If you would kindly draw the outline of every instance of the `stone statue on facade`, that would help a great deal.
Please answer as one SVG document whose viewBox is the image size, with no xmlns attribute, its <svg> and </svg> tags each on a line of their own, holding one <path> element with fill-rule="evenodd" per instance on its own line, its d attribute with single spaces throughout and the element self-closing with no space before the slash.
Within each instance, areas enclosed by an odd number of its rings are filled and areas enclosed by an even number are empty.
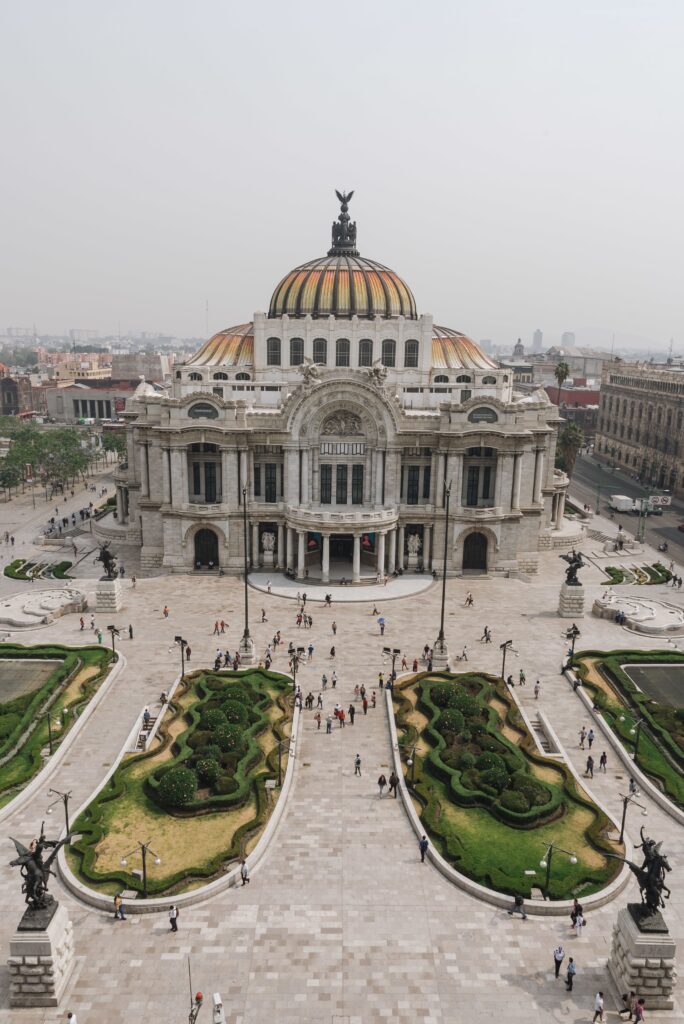
<svg viewBox="0 0 684 1024">
<path fill-rule="evenodd" d="M 374 362 L 372 366 L 367 368 L 366 372 L 369 382 L 374 386 L 379 388 L 383 386 L 386 380 L 388 373 L 388 369 L 382 362 L 380 358 Z"/>
<path fill-rule="evenodd" d="M 362 435 L 361 420 L 359 416 L 350 412 L 340 411 L 329 416 L 324 423 L 322 427 L 321 434 L 343 436 L 358 435 Z"/>
<path fill-rule="evenodd" d="M 36 914 L 47 909 L 54 902 L 54 898 L 48 891 L 49 876 L 55 874 L 51 869 L 51 865 L 57 856 L 59 849 L 71 839 L 71 834 L 60 840 L 48 840 L 45 835 L 43 821 L 39 838 L 31 842 L 28 849 L 18 841 L 10 837 L 15 846 L 17 857 L 9 863 L 11 867 L 19 866 L 21 871 L 22 889 L 29 912 Z M 44 861 L 43 853 L 47 849 L 53 850 Z"/>
<path fill-rule="evenodd" d="M 576 552 L 574 547 L 570 553 L 565 553 L 558 556 L 567 562 L 569 566 L 566 572 L 566 584 L 569 586 L 580 586 L 582 585 L 577 576 L 577 571 L 586 565 L 581 552 Z"/>
<path fill-rule="evenodd" d="M 116 560 L 113 554 L 109 549 L 109 542 L 105 542 L 100 545 L 99 552 L 95 559 L 95 562 L 101 562 L 108 579 L 114 579 L 116 576 Z"/>
<path fill-rule="evenodd" d="M 303 362 L 299 367 L 299 371 L 303 377 L 303 382 L 306 387 L 311 387 L 319 383 L 321 378 L 319 366 L 306 357 Z"/>
<path fill-rule="evenodd" d="M 266 531 L 261 534 L 262 551 L 267 552 L 273 552 L 275 547 L 275 542 L 276 538 L 274 532 Z"/>
<path fill-rule="evenodd" d="M 418 555 L 422 546 L 422 542 L 420 537 L 417 533 L 413 533 L 408 536 L 407 543 L 408 553 L 411 555 Z"/>
</svg>

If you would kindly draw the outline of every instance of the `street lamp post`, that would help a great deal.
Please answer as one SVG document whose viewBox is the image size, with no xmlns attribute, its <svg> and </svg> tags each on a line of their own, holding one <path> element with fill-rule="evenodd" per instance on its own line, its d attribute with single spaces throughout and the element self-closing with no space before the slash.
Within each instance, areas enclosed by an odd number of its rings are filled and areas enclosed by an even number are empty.
<svg viewBox="0 0 684 1024">
<path fill-rule="evenodd" d="M 148 851 L 154 858 L 154 863 L 158 866 L 161 862 L 160 857 L 151 850 L 150 842 L 142 843 L 138 842 L 137 847 L 120 860 L 122 868 L 127 866 L 127 858 L 139 850 L 141 851 L 142 859 L 143 898 L 147 898 L 148 894 L 147 883 L 147 857 Z"/>
<path fill-rule="evenodd" d="M 511 638 L 500 645 L 500 649 L 502 652 L 502 662 L 501 677 L 505 682 L 505 670 L 506 656 L 508 651 L 512 650 L 512 646 L 513 642 Z"/>
<path fill-rule="evenodd" d="M 634 763 L 636 763 L 638 757 L 639 745 L 642 727 L 645 725 L 645 718 L 639 718 L 630 729 L 630 734 L 635 736 L 635 744 L 633 756 Z M 626 722 L 626 716 L 620 715 L 620 722 Z"/>
<path fill-rule="evenodd" d="M 415 781 L 415 756 L 416 748 L 414 744 L 411 754 L 406 763 L 410 770 L 410 781 L 412 787 Z"/>
<path fill-rule="evenodd" d="M 175 643 L 180 646 L 181 656 L 181 682 L 184 681 L 185 671 L 185 649 L 188 643 L 182 636 L 176 635 L 174 639 Z"/>
<path fill-rule="evenodd" d="M 445 640 L 444 627 L 445 612 L 446 580 L 449 536 L 449 515 L 451 484 L 444 481 L 445 508 L 445 529 L 443 559 L 441 605 L 440 627 L 439 634 L 433 649 L 433 664 L 444 667 L 448 664 L 448 648 Z"/>
<path fill-rule="evenodd" d="M 641 809 L 643 816 L 647 816 L 647 809 L 641 804 L 634 799 L 634 794 L 629 794 L 625 796 L 620 794 L 623 804 L 623 809 L 619 839 L 619 843 L 623 843 L 625 829 L 627 809 L 630 803 L 633 803 Z"/>
<path fill-rule="evenodd" d="M 306 649 L 302 646 L 298 646 L 291 656 L 290 664 L 292 669 L 293 679 L 293 689 L 296 691 L 297 682 L 296 684 L 297 671 L 303 659 Z"/>
<path fill-rule="evenodd" d="M 48 726 L 48 732 L 49 752 L 51 757 L 53 753 L 53 735 L 52 730 L 53 718 L 54 720 L 54 724 L 58 730 L 61 726 L 61 722 L 60 719 L 52 714 L 52 712 L 47 712 L 45 716 Z"/>
<path fill-rule="evenodd" d="M 244 631 L 239 647 L 241 663 L 249 664 L 253 663 L 255 656 L 254 643 L 250 635 L 249 626 L 248 577 L 249 566 L 248 561 L 248 539 L 247 506 L 248 489 L 245 485 L 242 490 L 243 506 L 243 535 L 244 557 Z"/>
<path fill-rule="evenodd" d="M 540 867 L 546 870 L 546 877 L 544 893 L 545 900 L 549 899 L 550 878 L 552 858 L 555 851 L 566 854 L 573 865 L 577 863 L 577 858 L 575 854 L 562 848 L 553 843 L 548 845 L 546 855 L 540 861 Z"/>
<path fill-rule="evenodd" d="M 112 651 L 113 655 L 116 655 L 115 644 L 115 637 L 120 636 L 120 631 L 116 626 L 112 625 L 108 625 L 107 629 L 110 633 L 111 637 Z"/>
<path fill-rule="evenodd" d="M 391 688 L 393 689 L 396 673 L 395 667 L 397 658 L 401 653 L 401 648 L 395 648 L 383 647 L 383 655 L 390 657 L 392 662 L 391 683 Z"/>
<path fill-rule="evenodd" d="M 574 658 L 575 646 L 576 640 L 582 633 L 574 622 L 571 627 L 566 632 L 565 639 L 571 641 L 571 647 L 568 660 L 562 669 L 561 674 L 568 668 L 571 666 Z"/>
<path fill-rule="evenodd" d="M 68 807 L 71 796 L 71 791 L 62 792 L 56 789 L 50 788 L 48 791 L 48 796 L 56 795 L 57 799 L 47 808 L 47 813 L 51 815 L 54 805 L 60 801 L 63 803 L 64 809 L 66 832 L 68 836 L 70 832 L 70 824 Z"/>
</svg>

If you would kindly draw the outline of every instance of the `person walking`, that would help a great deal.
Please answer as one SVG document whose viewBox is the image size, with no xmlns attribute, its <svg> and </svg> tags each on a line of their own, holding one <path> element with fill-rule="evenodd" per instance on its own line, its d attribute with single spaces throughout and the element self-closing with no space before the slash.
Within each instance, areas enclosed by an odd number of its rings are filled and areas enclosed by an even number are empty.
<svg viewBox="0 0 684 1024">
<path fill-rule="evenodd" d="M 629 782 L 629 792 L 630 796 L 635 796 L 639 794 L 639 791 L 635 779 L 632 777 L 630 777 Z"/>
<path fill-rule="evenodd" d="M 576 966 L 573 957 L 569 957 L 566 973 L 566 987 L 567 991 L 573 991 L 573 984 L 576 971 Z"/>
<path fill-rule="evenodd" d="M 385 786 L 387 785 L 387 781 L 385 775 L 381 773 L 378 779 L 379 798 L 382 798 Z"/>
<path fill-rule="evenodd" d="M 594 1005 L 594 1015 L 592 1020 L 592 1024 L 596 1024 L 596 1022 L 604 1022 L 604 1001 L 603 992 L 599 991 L 595 996 Z"/>
<path fill-rule="evenodd" d="M 607 770 L 607 755 L 606 751 L 603 751 L 600 756 L 599 763 L 599 769 L 605 774 Z"/>
<path fill-rule="evenodd" d="M 115 920 L 126 920 L 124 909 L 123 900 L 121 894 L 116 894 L 114 898 L 114 916 Z"/>
<path fill-rule="evenodd" d="M 587 734 L 586 730 L 583 725 L 579 734 L 579 745 L 580 749 L 584 749 L 584 745 Z"/>
<path fill-rule="evenodd" d="M 353 727 L 354 721 L 356 711 L 353 703 L 350 704 L 348 711 L 350 722 Z"/>
<path fill-rule="evenodd" d="M 423 835 L 419 842 L 419 849 L 421 857 L 421 862 L 424 863 L 425 861 L 425 856 L 429 847 L 429 843 L 427 839 L 426 835 Z"/>
<path fill-rule="evenodd" d="M 645 998 L 639 998 L 636 1002 L 634 1009 L 634 1018 L 635 1022 L 641 1022 L 645 1021 L 645 1017 L 644 1013 L 645 1007 Z"/>
<path fill-rule="evenodd" d="M 344 728 L 346 724 L 346 714 L 343 708 L 340 708 L 338 715 L 338 717 L 340 728 Z"/>
<path fill-rule="evenodd" d="M 589 749 L 591 749 L 595 736 L 594 731 L 591 727 L 587 735 L 587 740 Z"/>
<path fill-rule="evenodd" d="M 618 1012 L 619 1017 L 626 1013 L 628 1014 L 628 1019 L 631 1020 L 633 1015 L 634 1007 L 636 1003 L 636 993 L 632 990 L 628 993 L 623 993 L 621 997 L 622 1007 Z"/>
<path fill-rule="evenodd" d="M 524 907 L 524 897 L 520 894 L 516 894 L 514 897 L 514 906 L 507 911 L 509 916 L 513 916 L 515 913 L 519 913 L 522 917 L 524 921 L 528 918 Z"/>
<path fill-rule="evenodd" d="M 333 719 L 332 715 L 328 714 L 326 718 L 326 734 L 332 734 L 332 729 Z"/>
<path fill-rule="evenodd" d="M 310 662 L 312 661 L 314 652 L 314 646 L 311 642 L 308 646 L 307 651 L 308 658 L 306 659 Z"/>
<path fill-rule="evenodd" d="M 314 719 L 317 723 L 317 729 L 320 730 L 322 718 L 322 717 L 319 710 L 314 716 Z"/>
<path fill-rule="evenodd" d="M 321 693 L 319 693 L 317 699 L 317 709 L 322 709 L 323 707 L 323 702 Z"/>
<path fill-rule="evenodd" d="M 378 622 L 380 629 L 380 634 L 384 636 L 385 628 L 385 619 L 382 615 L 378 618 Z"/>
<path fill-rule="evenodd" d="M 83 616 L 81 616 L 79 620 L 80 624 L 80 630 L 83 631 L 85 626 L 85 621 Z"/>
<path fill-rule="evenodd" d="M 336 688 L 337 680 L 337 675 L 335 670 L 333 669 L 332 675 L 331 676 L 331 680 L 332 688 L 334 689 Z"/>
<path fill-rule="evenodd" d="M 177 923 L 179 914 L 178 909 L 175 905 L 171 905 L 169 909 L 170 930 L 177 933 L 178 929 Z"/>
<path fill-rule="evenodd" d="M 359 754 L 357 753 L 355 758 L 354 765 L 354 775 L 361 776 L 361 759 Z"/>
<path fill-rule="evenodd" d="M 556 980 L 559 976 L 560 970 L 565 954 L 562 944 L 560 944 L 554 949 L 553 953 L 555 976 Z"/>
<path fill-rule="evenodd" d="M 95 617 L 94 613 L 92 613 L 90 619 L 90 630 L 93 631 L 95 630 Z"/>
<path fill-rule="evenodd" d="M 593 779 L 594 759 L 590 754 L 587 758 L 585 775 Z"/>
<path fill-rule="evenodd" d="M 169 609 L 167 605 L 165 605 L 163 609 L 163 615 L 164 619 L 169 617 Z"/>
<path fill-rule="evenodd" d="M 367 715 L 368 705 L 368 701 L 365 695 L 364 696 L 362 700 L 363 715 Z"/>
<path fill-rule="evenodd" d="M 473 604 L 473 597 L 471 592 L 467 592 L 464 604 L 465 607 L 471 607 Z"/>
<path fill-rule="evenodd" d="M 467 645 L 464 644 L 463 647 L 461 656 L 461 660 L 466 662 L 468 661 L 467 650 Z"/>
<path fill-rule="evenodd" d="M 336 621 L 333 620 L 332 624 L 331 625 L 333 635 L 336 636 L 337 630 L 337 626 Z"/>
<path fill-rule="evenodd" d="M 324 673 L 321 678 L 321 684 L 323 691 L 325 691 L 327 687 L 328 682 L 327 675 Z"/>
<path fill-rule="evenodd" d="M 537 680 L 534 687 L 534 696 L 535 700 L 538 700 L 541 687 L 539 682 L 541 681 Z"/>
<path fill-rule="evenodd" d="M 214 625 L 213 634 L 211 635 L 218 635 L 220 631 L 219 628 L 219 622 L 220 621 L 216 620 Z"/>
<path fill-rule="evenodd" d="M 519 686 L 523 686 L 526 685 L 526 678 L 524 670 L 521 668 L 519 671 Z"/>
<path fill-rule="evenodd" d="M 241 862 L 240 873 L 243 887 L 250 882 L 249 870 L 246 861 L 243 859 Z"/>
<path fill-rule="evenodd" d="M 77 1024 L 77 1019 L 76 1014 L 71 1011 L 68 1011 L 66 1019 L 69 1024 Z"/>
<path fill-rule="evenodd" d="M 582 931 L 585 921 L 582 912 L 578 912 L 575 918 L 574 926 L 575 932 L 578 938 L 581 937 Z"/>
<path fill-rule="evenodd" d="M 399 778 L 393 770 L 389 779 L 389 791 L 395 795 L 393 796 L 397 799 L 398 793 Z"/>
</svg>

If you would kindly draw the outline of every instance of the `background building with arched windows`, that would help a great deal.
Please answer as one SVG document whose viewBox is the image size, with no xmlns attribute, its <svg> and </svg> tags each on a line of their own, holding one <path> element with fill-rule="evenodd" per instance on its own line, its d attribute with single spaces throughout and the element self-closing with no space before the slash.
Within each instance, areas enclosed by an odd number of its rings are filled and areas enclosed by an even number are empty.
<svg viewBox="0 0 684 1024">
<path fill-rule="evenodd" d="M 333 227 L 333 243 L 327 255 L 294 268 L 276 285 L 267 311 L 211 337 L 187 363 L 174 366 L 171 388 L 163 394 L 143 382 L 127 408 L 128 462 L 117 474 L 117 530 L 122 540 L 142 545 L 142 568 L 178 571 L 217 568 L 239 573 L 244 565 L 243 514 L 247 510 L 249 563 L 323 581 L 343 577 L 350 582 L 403 569 L 440 570 L 445 551 L 445 484 L 450 485 L 450 516 L 446 550 L 449 571 L 535 571 L 540 548 L 563 542 L 562 520 L 568 478 L 554 468 L 558 414 L 542 390 L 524 396 L 515 392 L 510 371 L 490 359 L 471 339 L 458 331 L 434 325 L 432 315 L 418 313 L 412 290 L 394 271 L 359 254 L 346 200 Z"/>
</svg>

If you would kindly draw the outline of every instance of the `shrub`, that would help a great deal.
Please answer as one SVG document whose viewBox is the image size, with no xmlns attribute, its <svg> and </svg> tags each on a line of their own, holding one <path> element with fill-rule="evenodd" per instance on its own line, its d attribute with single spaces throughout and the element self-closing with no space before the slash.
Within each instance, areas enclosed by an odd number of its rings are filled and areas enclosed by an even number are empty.
<svg viewBox="0 0 684 1024">
<path fill-rule="evenodd" d="M 215 743 L 211 743 L 206 746 L 203 751 L 203 755 L 205 758 L 212 759 L 218 762 L 221 760 L 221 748 Z"/>
<path fill-rule="evenodd" d="M 169 769 L 161 778 L 158 789 L 159 799 L 166 807 L 182 807 L 188 804 L 194 799 L 197 788 L 197 777 L 194 771 L 186 767 L 180 766 Z"/>
<path fill-rule="evenodd" d="M 476 762 L 476 768 L 481 772 L 485 772 L 492 769 L 508 774 L 504 760 L 500 755 L 492 752 L 485 752 L 480 755 Z"/>
<path fill-rule="evenodd" d="M 522 792 L 515 790 L 505 790 L 500 797 L 500 802 L 501 806 L 508 810 L 519 813 L 527 812 L 530 808 L 530 803 Z"/>
<path fill-rule="evenodd" d="M 188 739 L 188 745 L 194 750 L 203 750 L 213 741 L 214 733 L 207 729 L 200 729 L 190 735 Z"/>
<path fill-rule="evenodd" d="M 201 724 L 204 729 L 213 731 L 217 729 L 221 726 L 226 725 L 228 720 L 224 711 L 218 708 L 212 708 L 204 712 L 201 719 Z"/>
<path fill-rule="evenodd" d="M 505 789 L 509 781 L 509 776 L 504 767 L 491 768 L 479 774 L 482 787 L 485 785 L 490 786 L 499 793 Z"/>
<path fill-rule="evenodd" d="M 232 683 L 225 687 L 225 688 L 222 692 L 226 700 L 233 700 L 248 705 L 252 703 L 252 698 L 243 685 L 239 683 Z"/>
<path fill-rule="evenodd" d="M 206 757 L 197 762 L 196 769 L 199 780 L 209 787 L 214 786 L 218 779 L 220 774 L 220 765 L 216 760 Z"/>
<path fill-rule="evenodd" d="M 458 734 L 463 731 L 465 723 L 463 715 L 460 710 L 450 707 L 441 712 L 437 720 L 437 729 L 442 734 Z"/>
<path fill-rule="evenodd" d="M 243 725 L 247 724 L 248 718 L 248 712 L 244 705 L 238 701 L 229 699 L 222 704 L 222 709 L 229 723 L 234 724 Z"/>
<path fill-rule="evenodd" d="M 21 715 L 14 713 L 8 713 L 0 715 L 0 739 L 4 739 L 11 734 L 16 727 L 21 723 Z"/>
<path fill-rule="evenodd" d="M 237 725 L 230 725 L 226 724 L 218 728 L 213 735 L 213 739 L 215 743 L 223 753 L 238 752 L 244 749 L 245 742 L 241 727 Z"/>
<path fill-rule="evenodd" d="M 463 771 L 473 768 L 475 764 L 475 757 L 470 751 L 462 751 L 458 760 L 458 767 Z"/>
<path fill-rule="evenodd" d="M 238 789 L 238 784 L 236 780 L 226 775 L 222 775 L 219 779 L 215 786 L 215 792 L 219 795 L 228 795 L 234 792 Z"/>
<path fill-rule="evenodd" d="M 444 709 L 450 705 L 452 696 L 454 693 L 454 688 L 451 684 L 442 683 L 431 686 L 429 690 L 429 695 L 432 702 L 437 708 Z"/>
</svg>

